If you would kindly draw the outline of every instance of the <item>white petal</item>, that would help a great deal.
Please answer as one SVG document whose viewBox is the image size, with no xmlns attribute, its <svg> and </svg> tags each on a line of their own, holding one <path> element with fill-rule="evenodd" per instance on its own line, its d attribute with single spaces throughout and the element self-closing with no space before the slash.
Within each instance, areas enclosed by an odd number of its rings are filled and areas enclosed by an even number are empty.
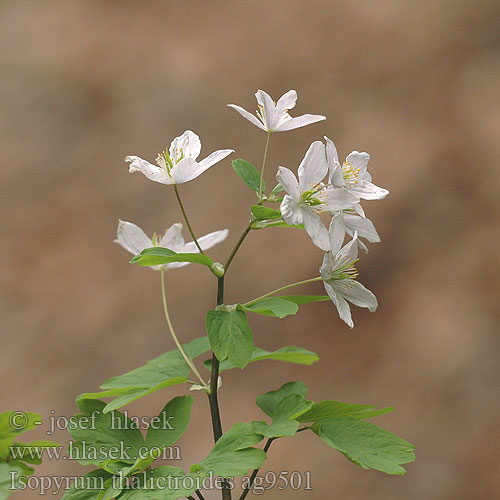
<svg viewBox="0 0 500 500">
<path fill-rule="evenodd" d="M 255 94 L 258 102 L 263 108 L 264 115 L 267 128 L 267 130 L 274 130 L 275 124 L 276 126 L 281 116 L 277 113 L 275 104 L 273 100 L 266 92 L 262 90 L 258 90 L 256 94 Z"/>
<path fill-rule="evenodd" d="M 190 158 L 184 158 L 174 165 L 174 167 L 170 170 L 170 174 L 172 178 L 172 182 L 176 184 L 181 184 L 189 181 L 201 174 L 198 172 L 199 168 L 199 164 L 194 160 Z"/>
<path fill-rule="evenodd" d="M 366 238 L 370 242 L 380 242 L 380 238 L 371 220 L 365 218 L 350 214 L 343 214 L 344 222 L 347 229 L 353 234 L 357 231 L 359 237 Z"/>
<path fill-rule="evenodd" d="M 129 172 L 133 173 L 138 171 L 142 173 L 149 179 L 153 181 L 168 185 L 173 184 L 173 181 L 166 171 L 159 167 L 150 163 L 143 159 L 139 157 L 135 156 L 126 156 L 125 161 L 130 163 L 129 168 Z"/>
<path fill-rule="evenodd" d="M 283 95 L 278 101 L 276 105 L 276 110 L 279 115 L 281 115 L 286 112 L 295 107 L 297 98 L 297 92 L 294 90 L 290 90 Z"/>
<path fill-rule="evenodd" d="M 212 153 L 207 157 L 198 163 L 189 158 L 185 158 L 178 163 L 172 168 L 171 173 L 172 177 L 176 184 L 184 183 L 194 179 L 200 175 L 212 166 L 226 157 L 234 151 L 227 148 L 227 150 L 219 150 Z"/>
<path fill-rule="evenodd" d="M 328 137 L 324 136 L 324 138 L 326 142 L 326 153 L 328 161 L 329 162 L 335 162 L 339 163 L 338 154 L 336 147 L 332 140 L 331 141 Z"/>
<path fill-rule="evenodd" d="M 329 187 L 326 191 L 326 198 L 322 207 L 322 210 L 327 211 L 336 211 L 345 209 L 350 208 L 359 201 L 359 198 L 353 193 L 349 190 L 342 188 L 337 188 Z"/>
<path fill-rule="evenodd" d="M 182 223 L 174 223 L 165 233 L 159 242 L 159 246 L 167 248 L 176 252 L 180 252 L 183 247 L 184 247 L 185 243 L 184 239 L 181 233 L 182 231 Z"/>
<path fill-rule="evenodd" d="M 198 237 L 198 242 L 201 247 L 204 251 L 210 248 L 223 241 L 227 238 L 228 234 L 228 230 L 224 229 L 210 233 L 199 238 Z M 184 245 L 182 252 L 189 253 L 199 253 L 198 248 L 194 242 L 190 242 Z"/>
<path fill-rule="evenodd" d="M 353 204 L 352 208 L 358 215 L 362 217 L 366 217 L 365 214 L 364 210 L 359 202 L 355 204 Z"/>
<path fill-rule="evenodd" d="M 338 267 L 339 267 L 348 263 L 351 263 L 357 259 L 358 255 L 358 247 L 357 242 L 358 236 L 355 232 L 353 239 L 344 246 L 336 255 L 336 259 L 338 263 Z"/>
<path fill-rule="evenodd" d="M 303 223 L 302 213 L 300 209 L 299 204 L 289 195 L 285 195 L 282 202 L 280 206 L 280 210 L 282 215 L 282 219 L 287 223 L 291 225 L 298 225 Z"/>
<path fill-rule="evenodd" d="M 229 104 L 228 107 L 230 107 L 236 110 L 237 111 L 244 117 L 252 123 L 261 129 L 265 131 L 267 130 L 266 128 L 258 118 L 253 114 L 241 107 L 233 104 Z"/>
<path fill-rule="evenodd" d="M 346 158 L 346 163 L 350 163 L 355 169 L 359 168 L 359 176 L 361 176 L 365 173 L 367 169 L 367 165 L 370 159 L 370 155 L 365 152 L 352 151 Z"/>
<path fill-rule="evenodd" d="M 351 190 L 352 192 L 360 198 L 370 200 L 377 200 L 385 198 L 389 193 L 389 191 L 383 188 L 381 188 L 370 182 L 364 180 L 360 180 Z"/>
<path fill-rule="evenodd" d="M 328 169 L 326 161 L 325 146 L 321 141 L 315 141 L 310 145 L 298 169 L 298 173 L 300 186 L 302 192 L 313 189 L 315 187 L 323 180 L 326 175 Z"/>
<path fill-rule="evenodd" d="M 324 251 L 330 251 L 330 241 L 328 231 L 322 222 L 320 216 L 315 213 L 308 207 L 301 207 L 301 211 L 303 219 L 304 228 L 311 238 L 313 243 Z"/>
<path fill-rule="evenodd" d="M 343 216 L 342 212 L 337 212 L 332 218 L 329 228 L 329 235 L 331 252 L 334 254 L 338 253 L 342 246 L 345 236 L 344 216 Z"/>
<path fill-rule="evenodd" d="M 337 308 L 340 318 L 352 329 L 354 326 L 349 306 L 345 299 L 339 294 L 335 290 L 328 282 L 324 282 L 325 289 L 330 298 Z"/>
<path fill-rule="evenodd" d="M 223 150 L 218 150 L 212 153 L 207 157 L 200 161 L 199 164 L 202 169 L 201 173 L 203 172 L 212 166 L 225 158 L 229 155 L 235 151 L 231 149 L 225 149 Z"/>
<path fill-rule="evenodd" d="M 201 151 L 201 143 L 199 137 L 194 132 L 187 130 L 180 136 L 175 138 L 172 142 L 169 151 L 170 157 L 173 161 L 175 165 L 181 158 L 192 158 L 194 161 L 198 157 Z"/>
<path fill-rule="evenodd" d="M 363 307 L 368 308 L 370 312 L 374 312 L 377 309 L 378 305 L 377 299 L 373 293 L 358 282 L 354 280 L 342 280 L 338 282 L 339 287 L 342 286 L 342 288 L 338 288 L 337 291 L 350 302 L 359 307 Z M 343 281 L 350 282 L 344 287 Z"/>
<path fill-rule="evenodd" d="M 117 230 L 117 240 L 114 241 L 120 245 L 125 249 L 134 255 L 141 253 L 143 249 L 153 247 L 152 240 L 145 234 L 143 230 L 136 225 L 132 223 L 120 220 Z"/>
<path fill-rule="evenodd" d="M 300 199 L 300 194 L 298 181 L 292 171 L 285 167 L 279 167 L 276 177 L 278 181 L 284 189 L 297 203 Z"/>
<path fill-rule="evenodd" d="M 321 115 L 306 114 L 301 116 L 289 119 L 280 123 L 273 131 L 277 132 L 282 131 L 286 131 L 294 129 L 318 122 L 326 119 L 326 117 Z"/>
<path fill-rule="evenodd" d="M 335 265 L 335 260 L 331 251 L 328 252 L 325 252 L 323 259 L 322 264 L 319 270 L 321 276 L 324 281 L 331 279 L 331 275 Z"/>
</svg>

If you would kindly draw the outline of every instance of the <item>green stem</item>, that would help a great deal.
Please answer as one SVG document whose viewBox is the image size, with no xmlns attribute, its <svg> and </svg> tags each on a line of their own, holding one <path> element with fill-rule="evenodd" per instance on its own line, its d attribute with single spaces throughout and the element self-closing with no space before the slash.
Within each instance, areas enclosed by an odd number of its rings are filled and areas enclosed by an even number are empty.
<svg viewBox="0 0 500 500">
<path fill-rule="evenodd" d="M 175 193 L 182 213 L 190 234 L 200 253 L 204 255 L 205 255 L 204 251 L 203 250 L 199 244 L 190 223 L 185 209 L 181 199 L 177 184 L 173 184 Z"/>
<path fill-rule="evenodd" d="M 200 374 L 193 362 L 190 360 L 184 351 L 180 342 L 179 341 L 172 324 L 167 305 L 166 295 L 165 282 L 164 276 L 165 272 L 164 268 L 161 268 L 161 279 L 162 291 L 163 305 L 165 317 L 172 337 L 176 345 L 184 359 L 200 382 L 202 386 L 206 389 L 208 389 L 208 385 L 203 379 Z"/>
<path fill-rule="evenodd" d="M 264 174 L 267 157 L 271 133 L 272 132 L 268 131 L 267 134 L 266 144 L 264 154 L 261 170 L 260 180 L 259 193 L 259 200 L 258 204 L 260 205 L 263 203 L 262 194 L 263 190 Z"/>
<path fill-rule="evenodd" d="M 250 477 L 248 486 L 246 487 L 239 498 L 239 500 L 244 500 L 248 494 L 251 488 L 260 468 L 256 468 L 252 473 Z M 267 453 L 272 443 L 276 438 L 269 438 L 264 447 L 263 451 Z"/>
<path fill-rule="evenodd" d="M 219 361 L 213 352 L 212 358 L 212 362 L 210 384 L 210 389 L 208 393 L 209 402 L 211 414 L 214 441 L 217 442 L 223 434 L 218 399 Z M 224 298 L 224 277 L 218 277 L 217 296 L 217 305 L 223 304 Z M 223 500 L 231 500 L 232 498 L 230 486 L 225 480 L 222 486 L 221 492 Z"/>
<path fill-rule="evenodd" d="M 228 268 L 244 240 L 251 230 L 251 224 L 250 222 L 239 239 L 228 258 L 224 266 L 226 272 Z"/>
<path fill-rule="evenodd" d="M 242 305 L 247 307 L 261 300 L 276 294 L 287 289 L 301 285 L 315 282 L 323 280 L 320 276 L 315 278 L 313 278 L 293 283 L 279 288 L 265 294 Z"/>
</svg>

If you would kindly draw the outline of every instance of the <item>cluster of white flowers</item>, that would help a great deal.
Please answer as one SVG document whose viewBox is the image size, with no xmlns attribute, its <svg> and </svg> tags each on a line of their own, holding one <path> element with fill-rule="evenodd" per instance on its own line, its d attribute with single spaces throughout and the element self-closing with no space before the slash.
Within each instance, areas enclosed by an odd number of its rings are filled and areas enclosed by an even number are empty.
<svg viewBox="0 0 500 500">
<path fill-rule="evenodd" d="M 356 280 L 358 275 L 355 265 L 358 259 L 358 248 L 368 251 L 366 245 L 360 238 L 373 242 L 379 242 L 380 238 L 372 222 L 366 217 L 359 201 L 383 199 L 390 192 L 373 184 L 367 166 L 370 158 L 369 153 L 354 151 L 340 164 L 335 144 L 325 136 L 325 143 L 317 140 L 311 144 L 298 168 L 298 179 L 292 171 L 282 166 L 278 168 L 276 178 L 286 194 L 283 198 L 280 207 L 282 218 L 289 225 L 302 225 L 315 245 L 325 252 L 320 272 L 326 291 L 338 310 L 340 316 L 352 329 L 353 323 L 347 301 L 375 312 L 378 304 L 375 295 Z M 187 131 L 173 140 L 170 147 L 159 154 L 154 165 L 136 156 L 127 156 L 125 160 L 130 163 L 129 172 L 141 172 L 149 179 L 159 183 L 174 185 L 193 180 L 206 170 L 229 155 L 234 150 L 228 149 L 216 151 L 200 162 L 195 161 L 201 152 L 201 143 L 197 135 L 191 131 Z M 325 116 L 307 114 L 297 117 L 291 117 L 288 111 L 296 106 L 297 94 L 293 89 L 286 93 L 275 103 L 266 92 L 259 90 L 256 95 L 258 106 L 256 116 L 237 105 L 229 105 L 254 125 L 268 133 L 286 131 L 324 120 Z M 185 243 L 181 235 L 182 224 L 177 223 L 170 227 L 162 238 L 150 238 L 138 227 L 132 223 L 120 221 L 116 241 L 133 254 L 137 254 L 146 248 L 160 246 L 179 252 L 198 252 L 195 242 Z M 228 230 L 222 230 L 211 233 L 197 240 L 204 251 L 227 238 Z M 321 217 L 322 213 L 331 218 L 327 228 Z M 188 263 L 171 263 L 163 267 L 179 267 Z M 346 234 L 353 238 L 343 247 Z"/>
</svg>

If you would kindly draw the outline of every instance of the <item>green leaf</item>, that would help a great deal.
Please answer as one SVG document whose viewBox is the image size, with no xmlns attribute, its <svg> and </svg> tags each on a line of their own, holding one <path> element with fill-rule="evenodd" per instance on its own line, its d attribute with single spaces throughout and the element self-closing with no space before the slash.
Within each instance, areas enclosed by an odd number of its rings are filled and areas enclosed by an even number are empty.
<svg viewBox="0 0 500 500">
<path fill-rule="evenodd" d="M 32 429 L 41 424 L 42 420 L 40 415 L 36 413 L 16 411 L 8 411 L 0 413 L 0 438 L 11 437 Z"/>
<path fill-rule="evenodd" d="M 253 350 L 253 336 L 244 311 L 240 310 L 215 310 L 208 312 L 206 319 L 206 324 L 208 336 L 212 349 L 219 360 L 222 361 L 227 358 L 232 365 L 243 369 L 248 363 L 251 357 Z"/>
<path fill-rule="evenodd" d="M 260 187 L 260 173 L 252 164 L 245 160 L 241 159 L 236 159 L 232 161 L 233 169 L 248 187 L 257 193 L 259 193 Z M 262 189 L 264 193 L 266 189 L 265 181 L 263 178 L 262 183 Z"/>
<path fill-rule="evenodd" d="M 160 413 L 157 418 L 151 421 L 146 437 L 146 446 L 150 448 L 165 448 L 173 444 L 183 435 L 186 430 L 190 420 L 191 409 L 194 399 L 192 396 L 180 396 L 171 400 Z"/>
<path fill-rule="evenodd" d="M 83 413 L 73 416 L 68 425 L 68 431 L 77 442 L 70 445 L 70 455 L 84 465 L 90 464 L 99 465 L 108 460 L 120 460 L 126 463 L 133 464 L 140 453 L 141 449 L 145 444 L 141 431 L 137 428 L 137 424 L 126 415 L 117 411 L 104 413 L 105 403 L 98 400 L 85 399 L 77 401 L 78 408 Z"/>
<path fill-rule="evenodd" d="M 140 398 L 167 387 L 187 382 L 190 375 L 191 370 L 177 348 L 161 355 L 138 368 L 117 377 L 113 377 L 105 381 L 100 387 L 105 391 L 93 393 L 85 393 L 78 396 L 77 401 L 85 399 L 98 399 L 116 396 L 114 400 L 106 405 L 105 413 L 122 407 Z M 207 336 L 197 338 L 182 346 L 187 356 L 192 360 L 210 350 L 210 345 Z"/>
<path fill-rule="evenodd" d="M 120 483 L 120 481 L 118 481 L 113 477 L 106 480 L 104 484 L 104 488 L 97 496 L 96 500 L 112 500 L 118 497 L 122 490 Z"/>
<path fill-rule="evenodd" d="M 297 417 L 309 410 L 314 403 L 310 401 L 305 400 L 304 396 L 300 394 L 290 394 L 279 401 L 274 410 L 272 417 L 272 422 L 269 426 L 264 422 L 253 422 L 253 429 L 258 433 L 262 434 L 268 438 L 274 438 L 286 436 L 294 436 L 300 424 L 297 420 Z"/>
<path fill-rule="evenodd" d="M 249 363 L 264 360 L 273 360 L 294 363 L 308 366 L 319 360 L 317 353 L 295 346 L 285 346 L 272 352 L 256 347 L 255 346 Z M 235 368 L 228 360 L 225 360 L 220 363 L 219 371 L 223 371 Z M 211 371 L 211 360 L 206 360 L 203 364 Z"/>
<path fill-rule="evenodd" d="M 142 266 L 152 266 L 176 262 L 185 262 L 198 263 L 210 267 L 213 265 L 212 259 L 205 255 L 197 253 L 177 253 L 169 249 L 161 247 L 153 247 L 145 249 L 139 254 L 135 256 L 131 259 L 130 263 L 137 263 Z"/>
<path fill-rule="evenodd" d="M 266 453 L 262 450 L 251 447 L 262 440 L 262 436 L 254 431 L 251 424 L 247 423 L 237 423 L 230 429 L 217 441 L 209 455 L 198 465 L 192 466 L 191 471 L 197 470 L 199 466 L 204 472 L 209 473 L 226 478 L 236 476 L 242 476 L 247 474 L 249 469 L 256 469 L 260 467 L 266 458 Z"/>
<path fill-rule="evenodd" d="M 306 385 L 300 381 L 290 382 L 283 384 L 278 390 L 266 392 L 266 394 L 257 396 L 256 401 L 258 407 L 266 414 L 271 417 L 272 417 L 276 408 L 281 400 L 290 395 L 298 394 L 305 398 L 308 390 Z"/>
<path fill-rule="evenodd" d="M 313 425 L 312 429 L 325 443 L 341 452 L 350 460 L 362 468 L 379 470 L 388 474 L 403 475 L 407 471 L 400 465 L 415 461 L 414 446 L 408 442 L 383 429 L 363 420 L 355 419 L 327 419 Z"/>
<path fill-rule="evenodd" d="M 138 476 L 132 478 L 134 481 L 129 488 L 124 488 L 119 500 L 175 500 L 188 497 L 193 494 L 195 490 L 202 488 L 202 481 L 205 476 L 190 474 L 186 475 L 180 468 L 169 466 L 162 466 L 157 468 L 143 472 Z"/>
<path fill-rule="evenodd" d="M 44 449 L 51 448 L 57 448 L 61 445 L 50 441 L 35 441 L 28 443 L 13 443 L 10 449 L 10 453 L 13 459 L 15 460 L 19 459 L 29 464 L 38 465 L 42 463 L 42 459 L 44 455 Z"/>
<path fill-rule="evenodd" d="M 344 418 L 363 419 L 370 418 L 388 413 L 395 409 L 391 407 L 375 410 L 373 405 L 351 404 L 335 401 L 323 401 L 315 404 L 312 408 L 297 419 L 301 422 L 315 422 L 332 418 Z"/>
<path fill-rule="evenodd" d="M 61 500 L 97 500 L 98 497 L 105 488 L 105 483 L 111 478 L 111 474 L 101 469 L 97 469 L 88 473 L 85 475 L 76 479 L 73 483 L 69 490 L 68 489 Z"/>
<path fill-rule="evenodd" d="M 260 205 L 251 205 L 251 212 L 255 219 L 256 220 L 264 220 L 281 219 L 281 214 L 280 210 L 278 210 L 267 207 Z"/>
<path fill-rule="evenodd" d="M 0 463 L 0 500 L 7 499 L 14 490 L 18 489 L 22 489 L 23 481 L 25 474 L 23 467 L 15 463 L 10 462 L 8 463 Z"/>
<path fill-rule="evenodd" d="M 298 305 L 291 301 L 285 300 L 279 297 L 274 297 L 272 298 L 266 298 L 258 301 L 248 306 L 240 305 L 244 310 L 263 315 L 271 316 L 279 318 L 283 318 L 289 315 L 295 315 L 299 308 Z"/>
</svg>

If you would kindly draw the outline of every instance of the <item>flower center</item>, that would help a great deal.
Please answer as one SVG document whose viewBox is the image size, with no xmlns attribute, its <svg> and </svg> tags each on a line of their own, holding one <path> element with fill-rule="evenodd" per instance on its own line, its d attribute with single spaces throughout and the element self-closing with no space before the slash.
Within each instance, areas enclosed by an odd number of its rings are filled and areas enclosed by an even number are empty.
<svg viewBox="0 0 500 500">
<path fill-rule="evenodd" d="M 301 204 L 306 205 L 312 207 L 316 207 L 324 204 L 327 200 L 328 195 L 327 186 L 321 183 L 319 183 L 308 190 L 301 192 Z"/>
<path fill-rule="evenodd" d="M 358 259 L 354 259 L 356 260 L 341 265 L 335 269 L 332 270 L 330 280 L 338 281 L 341 280 L 355 280 L 359 274 L 355 265 Z"/>
<path fill-rule="evenodd" d="M 345 182 L 348 187 L 353 187 L 357 185 L 359 181 L 359 176 L 360 168 L 355 168 L 350 162 L 346 161 L 342 164 L 342 171 Z"/>
</svg>

